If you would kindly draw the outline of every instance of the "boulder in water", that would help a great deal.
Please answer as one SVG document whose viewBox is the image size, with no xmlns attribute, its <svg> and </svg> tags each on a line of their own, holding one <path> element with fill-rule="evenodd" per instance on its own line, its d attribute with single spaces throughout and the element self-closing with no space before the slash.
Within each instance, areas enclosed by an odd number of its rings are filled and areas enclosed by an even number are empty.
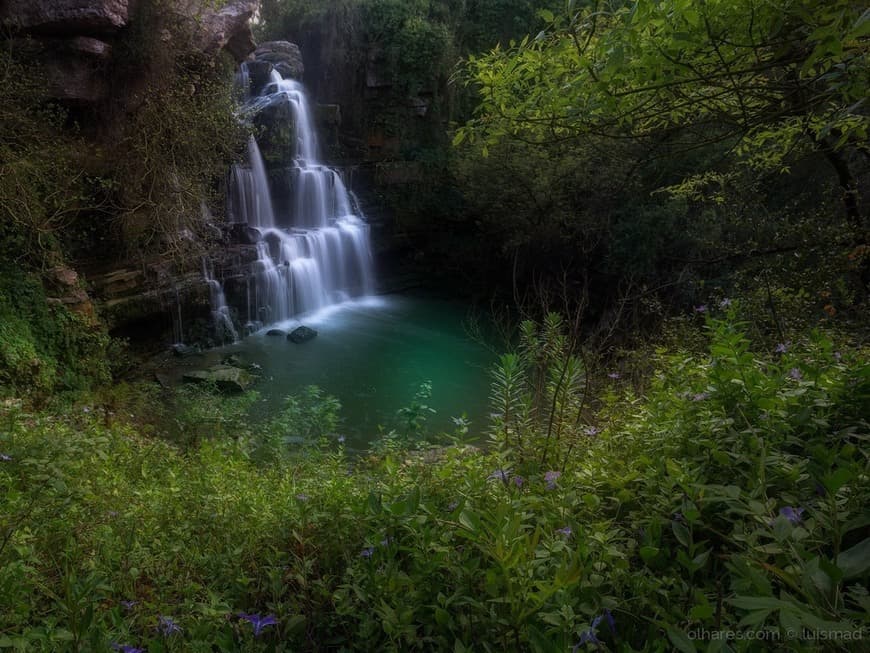
<svg viewBox="0 0 870 653">
<path fill-rule="evenodd" d="M 217 365 L 205 370 L 194 370 L 183 374 L 183 381 L 193 383 L 213 383 L 220 391 L 231 393 L 242 392 L 250 388 L 254 381 L 253 377 L 245 370 L 226 365 Z"/>
<path fill-rule="evenodd" d="M 267 331 L 266 335 L 269 336 L 278 336 L 282 337 L 288 334 L 284 330 L 278 329 L 271 329 Z"/>
<path fill-rule="evenodd" d="M 287 339 L 296 344 L 300 344 L 308 341 L 317 336 L 317 331 L 306 326 L 299 326 L 287 335 Z"/>
</svg>

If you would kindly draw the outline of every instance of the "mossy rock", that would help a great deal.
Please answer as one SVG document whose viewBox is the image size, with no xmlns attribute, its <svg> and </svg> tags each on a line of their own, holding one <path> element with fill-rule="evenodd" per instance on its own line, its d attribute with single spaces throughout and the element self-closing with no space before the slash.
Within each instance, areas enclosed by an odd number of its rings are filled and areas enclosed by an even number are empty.
<svg viewBox="0 0 870 653">
<path fill-rule="evenodd" d="M 183 381 L 191 383 L 205 383 L 213 385 L 223 392 L 232 393 L 244 392 L 253 385 L 254 379 L 246 370 L 226 365 L 217 365 L 205 370 L 194 370 L 183 374 Z"/>
</svg>

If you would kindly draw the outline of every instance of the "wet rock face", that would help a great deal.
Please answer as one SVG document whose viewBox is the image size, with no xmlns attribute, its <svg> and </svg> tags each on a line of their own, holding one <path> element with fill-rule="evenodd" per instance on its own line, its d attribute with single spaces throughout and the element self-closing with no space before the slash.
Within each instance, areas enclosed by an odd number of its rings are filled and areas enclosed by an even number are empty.
<svg viewBox="0 0 870 653">
<path fill-rule="evenodd" d="M 131 10 L 131 0 L 4 0 L 0 5 L 0 21 L 5 26 L 13 29 L 41 35 L 100 34 L 110 33 L 126 25 L 129 21 Z"/>
</svg>

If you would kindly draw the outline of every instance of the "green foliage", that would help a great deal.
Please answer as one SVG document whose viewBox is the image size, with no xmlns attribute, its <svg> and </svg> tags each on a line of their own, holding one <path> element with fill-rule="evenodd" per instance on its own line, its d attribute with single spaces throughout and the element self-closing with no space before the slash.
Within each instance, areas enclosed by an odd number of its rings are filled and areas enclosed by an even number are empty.
<svg viewBox="0 0 870 653">
<path fill-rule="evenodd" d="M 188 418 L 190 422 L 211 411 L 233 436 L 190 441 L 182 452 L 164 440 L 142 438 L 120 404 L 91 404 L 57 415 L 25 413 L 15 401 L 3 404 L 0 473 L 0 646 L 39 651 L 108 650 L 113 641 L 159 650 L 565 650 L 594 637 L 610 650 L 696 650 L 702 631 L 764 632 L 773 649 L 809 650 L 820 642 L 788 636 L 790 632 L 855 633 L 870 622 L 867 596 L 868 409 L 870 405 L 870 370 L 864 350 L 846 348 L 820 333 L 774 350 L 751 342 L 734 302 L 724 315 L 706 318 L 709 354 L 658 351 L 655 374 L 644 399 L 609 391 L 598 399 L 597 431 L 585 434 L 582 450 L 569 438 L 544 438 L 548 401 L 567 395 L 557 382 L 571 350 L 554 315 L 541 326 L 525 324 L 518 352 L 501 359 L 492 393 L 509 408 L 492 423 L 497 442 L 525 433 L 565 466 L 529 464 L 529 449 L 510 444 L 490 453 L 463 447 L 446 448 L 437 457 L 394 449 L 380 457 L 351 460 L 322 437 L 336 429 L 336 402 L 312 389 L 287 402 L 287 411 L 262 429 L 237 418 L 240 404 L 195 391 L 182 400 L 202 403 Z M 261 457 L 263 442 L 279 433 L 305 435 L 309 444 L 270 458 Z M 239 613 L 273 614 L 278 622 L 256 635 Z M 165 637 L 156 630 L 159 615 L 171 617 L 183 630 Z M 748 641 L 733 641 L 733 650 L 755 650 Z"/>
<path fill-rule="evenodd" d="M 520 324 L 520 341 L 517 353 L 503 355 L 491 374 L 493 378 L 491 399 L 492 415 L 491 438 L 499 455 L 507 461 L 506 467 L 516 466 L 518 473 L 526 474 L 565 467 L 566 458 L 584 438 L 584 432 L 590 428 L 581 423 L 586 390 L 584 366 L 575 343 L 566 336 L 562 316 L 550 312 L 541 328 L 529 320 Z"/>
<path fill-rule="evenodd" d="M 30 393 L 34 399 L 43 400 L 52 392 L 87 389 L 109 380 L 110 372 L 108 356 L 110 341 L 103 329 L 66 309 L 61 305 L 49 305 L 42 286 L 37 279 L 23 272 L 4 266 L 0 279 L 0 392 L 4 395 Z"/>
<path fill-rule="evenodd" d="M 116 58 L 114 75 L 124 92 L 118 96 L 126 118 L 115 126 L 115 140 L 106 151 L 107 160 L 113 162 L 112 179 L 118 216 L 116 224 L 127 251 L 175 256 L 180 262 L 213 236 L 206 206 L 222 208 L 224 200 L 220 185 L 229 163 L 237 158 L 245 143 L 246 135 L 236 116 L 232 84 L 234 63 L 227 58 L 217 59 L 198 51 L 193 39 L 192 22 L 179 18 L 173 7 L 162 0 L 151 0 L 137 4 L 133 32 L 121 44 L 123 49 Z"/>
</svg>

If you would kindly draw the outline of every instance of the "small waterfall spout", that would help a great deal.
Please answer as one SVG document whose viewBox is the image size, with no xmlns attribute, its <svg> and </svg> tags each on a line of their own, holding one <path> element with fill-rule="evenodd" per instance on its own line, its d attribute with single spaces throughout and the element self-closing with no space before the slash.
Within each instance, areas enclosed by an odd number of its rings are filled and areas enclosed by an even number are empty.
<svg viewBox="0 0 870 653">
<path fill-rule="evenodd" d="M 291 140 L 292 161 L 283 161 L 278 174 L 269 175 L 256 140 L 251 136 L 248 148 L 248 164 L 234 166 L 230 173 L 229 202 L 231 221 L 251 227 L 260 235 L 256 244 L 257 258 L 250 268 L 254 287 L 248 290 L 248 323 L 267 325 L 355 297 L 371 294 L 375 286 L 368 226 L 348 192 L 339 173 L 320 162 L 311 111 L 304 88 L 297 81 L 284 79 L 273 70 L 260 95 L 247 100 L 246 109 L 253 113 L 280 103 L 290 110 L 277 113 L 289 116 L 286 132 Z M 276 211 L 272 192 L 292 198 L 285 208 Z"/>
<path fill-rule="evenodd" d="M 230 312 L 221 283 L 213 277 L 213 273 L 207 261 L 203 259 L 203 276 L 209 287 L 213 322 L 217 338 L 223 344 L 238 341 L 238 334 L 234 326 Z"/>
</svg>

